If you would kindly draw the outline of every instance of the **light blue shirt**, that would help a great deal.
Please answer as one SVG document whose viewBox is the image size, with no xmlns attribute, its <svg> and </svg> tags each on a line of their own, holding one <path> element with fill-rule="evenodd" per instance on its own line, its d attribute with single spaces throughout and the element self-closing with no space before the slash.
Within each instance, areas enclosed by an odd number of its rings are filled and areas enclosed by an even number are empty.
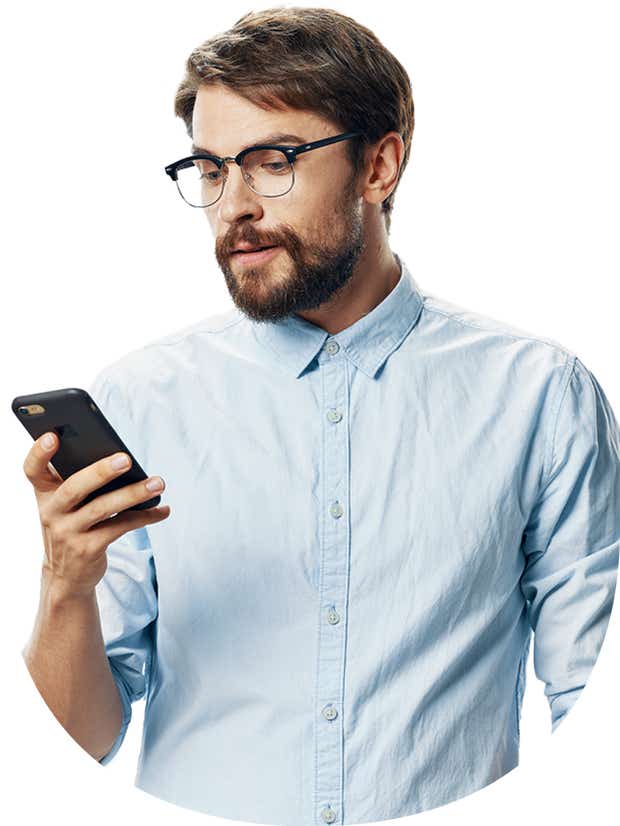
<svg viewBox="0 0 620 826">
<path fill-rule="evenodd" d="M 493 782 L 518 765 L 519 723 L 531 631 L 536 676 L 544 683 L 554 730 L 578 697 L 594 665 L 607 627 L 616 584 L 620 530 L 620 430 L 599 382 L 574 353 L 554 342 L 423 293 L 399 255 L 401 280 L 379 305 L 335 336 L 296 315 L 276 323 L 252 321 L 234 307 L 134 350 L 100 371 L 89 391 L 147 473 L 163 475 L 171 515 L 159 524 L 131 531 L 109 546 L 107 573 L 96 588 L 105 646 L 125 711 L 119 737 L 101 764 L 114 759 L 130 722 L 132 702 L 147 697 L 135 786 L 172 803 L 222 817 L 275 824 L 347 824 L 406 816 L 450 802 Z"/>
</svg>

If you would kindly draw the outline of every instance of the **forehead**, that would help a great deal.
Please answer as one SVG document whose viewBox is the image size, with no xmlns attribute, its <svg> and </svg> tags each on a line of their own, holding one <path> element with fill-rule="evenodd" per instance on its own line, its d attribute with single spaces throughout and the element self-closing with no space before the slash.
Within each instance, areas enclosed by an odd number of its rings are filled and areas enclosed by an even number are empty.
<svg viewBox="0 0 620 826">
<path fill-rule="evenodd" d="M 218 155 L 233 155 L 248 145 L 261 142 L 265 136 L 275 133 L 291 133 L 301 137 L 300 143 L 335 134 L 333 124 L 315 113 L 291 109 L 264 109 L 218 83 L 198 88 L 192 119 L 193 142 L 197 146 L 206 148 Z"/>
</svg>

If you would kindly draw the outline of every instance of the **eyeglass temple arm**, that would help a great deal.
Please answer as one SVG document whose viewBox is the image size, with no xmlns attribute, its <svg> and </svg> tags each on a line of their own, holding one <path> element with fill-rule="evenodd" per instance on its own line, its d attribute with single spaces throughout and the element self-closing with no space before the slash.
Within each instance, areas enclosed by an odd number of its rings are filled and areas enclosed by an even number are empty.
<svg viewBox="0 0 620 826">
<path fill-rule="evenodd" d="M 338 136 L 321 139 L 308 144 L 304 144 L 299 147 L 294 147 L 295 156 L 304 152 L 351 138 L 363 134 L 361 131 L 351 131 Z"/>
</svg>

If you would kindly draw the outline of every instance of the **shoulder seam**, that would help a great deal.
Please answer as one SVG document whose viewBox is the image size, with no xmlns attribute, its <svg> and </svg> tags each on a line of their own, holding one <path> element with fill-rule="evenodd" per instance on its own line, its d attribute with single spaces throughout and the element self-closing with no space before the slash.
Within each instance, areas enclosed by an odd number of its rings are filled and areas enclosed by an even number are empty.
<svg viewBox="0 0 620 826">
<path fill-rule="evenodd" d="M 574 353 L 560 344 L 548 340 L 541 336 L 529 335 L 525 332 L 521 334 L 516 334 L 500 329 L 496 329 L 490 326 L 484 326 L 461 318 L 454 313 L 448 313 L 437 308 L 428 306 L 424 296 L 423 308 L 430 312 L 435 313 L 452 320 L 463 325 L 488 332 L 492 332 L 516 340 L 529 340 L 538 342 L 558 350 L 566 355 L 568 359 L 576 357 Z"/>
<path fill-rule="evenodd" d="M 562 404 L 566 395 L 574 370 L 577 357 L 575 354 L 567 358 L 554 402 L 555 408 L 552 420 L 552 429 L 547 435 L 545 442 L 543 465 L 543 474 L 542 478 L 544 487 L 550 475 L 553 463 L 556 435 Z"/>
</svg>

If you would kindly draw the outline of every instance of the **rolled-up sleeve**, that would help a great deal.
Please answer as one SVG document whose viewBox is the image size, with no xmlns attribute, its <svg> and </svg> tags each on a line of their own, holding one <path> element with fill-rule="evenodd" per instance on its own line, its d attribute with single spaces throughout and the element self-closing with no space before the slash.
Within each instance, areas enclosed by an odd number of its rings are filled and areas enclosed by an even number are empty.
<svg viewBox="0 0 620 826">
<path fill-rule="evenodd" d="M 121 729 L 112 747 L 98 762 L 104 766 L 111 761 L 120 749 L 132 717 L 132 704 L 142 698 L 146 693 L 153 648 L 153 626 L 158 610 L 156 573 L 147 529 L 143 527 L 125 533 L 107 547 L 107 571 L 95 588 L 104 643 L 111 671 L 117 686 L 123 709 Z M 89 389 L 89 393 L 132 452 L 135 448 L 130 412 L 117 385 L 104 371 L 97 376 Z"/>
<path fill-rule="evenodd" d="M 123 741 L 132 716 L 131 705 L 145 696 L 153 645 L 152 624 L 157 615 L 157 596 L 155 574 L 150 548 L 145 530 L 141 528 L 130 532 L 112 543 L 107 550 L 108 563 L 106 573 L 96 587 L 96 593 L 104 642 L 111 670 L 116 682 L 123 709 L 122 725 L 118 736 L 110 751 L 98 761 L 104 765 L 111 761 L 118 751 Z"/>
<path fill-rule="evenodd" d="M 578 698 L 597 659 L 607 628 L 615 595 L 620 541 L 620 431 L 612 408 L 596 378 L 575 355 L 570 355 L 565 367 L 556 396 L 556 403 L 546 444 L 544 482 L 523 534 L 522 549 L 526 557 L 520 588 L 528 603 L 528 617 L 534 633 L 534 668 L 536 676 L 544 682 L 551 713 L 551 731 L 555 730 Z"/>
</svg>

